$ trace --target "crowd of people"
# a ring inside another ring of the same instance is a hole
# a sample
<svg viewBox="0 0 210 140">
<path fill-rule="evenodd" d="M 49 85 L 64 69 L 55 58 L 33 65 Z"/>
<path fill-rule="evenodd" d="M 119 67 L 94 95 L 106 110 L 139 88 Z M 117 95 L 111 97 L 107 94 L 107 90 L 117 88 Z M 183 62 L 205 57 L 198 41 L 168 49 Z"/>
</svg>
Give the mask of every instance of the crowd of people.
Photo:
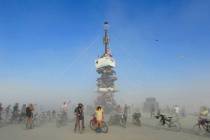
<svg viewBox="0 0 210 140">
<path fill-rule="evenodd" d="M 34 122 L 33 122 L 38 114 L 34 106 L 36 105 L 31 103 L 27 105 L 25 104 L 24 103 L 20 109 L 20 103 L 15 103 L 13 107 L 10 105 L 9 105 L 4 108 L 2 103 L 0 103 L 0 122 L 2 123 L 9 124 L 13 123 L 14 124 L 25 123 L 27 129 L 31 129 L 34 128 Z M 56 112 L 55 110 L 42 112 L 39 114 L 40 118 L 47 118 L 48 121 L 52 119 L 56 120 L 58 112 L 60 112 L 61 113 L 62 121 L 68 121 L 68 114 L 70 101 L 68 102 L 64 102 L 61 106 L 60 111 Z M 80 103 L 75 107 L 74 111 L 75 119 L 75 125 L 74 130 L 75 132 L 79 131 L 80 132 L 85 129 L 84 107 L 85 106 L 81 103 Z M 104 121 L 104 115 L 102 106 L 97 106 L 95 112 L 95 116 L 97 120 L 98 125 L 98 128 L 100 128 L 102 123 L 100 122 Z"/>
<path fill-rule="evenodd" d="M 60 121 L 62 122 L 66 122 L 62 124 L 67 124 L 69 119 L 68 115 L 70 107 L 70 101 L 66 102 L 66 101 L 60 106 L 60 111 L 50 110 L 38 114 L 35 107 L 36 105 L 31 103 L 27 105 L 23 104 L 21 108 L 19 103 L 15 103 L 14 106 L 9 105 L 5 107 L 4 108 L 2 103 L 0 103 L 0 122 L 3 123 L 3 122 L 8 124 L 13 123 L 17 124 L 18 123 L 24 123 L 26 124 L 26 128 L 30 129 L 34 128 L 35 124 L 35 121 L 37 121 L 37 115 L 40 122 L 42 120 L 46 120 L 48 121 L 53 120 L 57 121 L 58 117 L 58 113 L 59 111 L 61 115 Z M 119 105 L 114 108 L 113 112 L 109 116 L 110 118 L 110 122 L 114 120 L 114 121 L 119 120 L 120 124 L 124 127 L 126 126 L 127 120 L 131 110 L 130 106 L 129 106 L 125 104 L 124 107 L 123 107 Z M 83 132 L 85 129 L 85 108 L 83 104 L 82 103 L 78 103 L 78 105 L 73 108 L 74 117 L 75 119 L 74 132 Z M 183 114 L 182 113 L 179 106 L 175 105 L 170 111 L 173 115 L 173 116 L 169 115 L 158 108 L 155 112 L 155 110 L 151 108 L 151 114 L 156 114 L 156 118 L 158 116 L 163 120 L 160 120 L 163 125 L 173 117 L 178 117 Z M 95 126 L 96 124 L 95 130 L 96 132 L 100 132 L 104 124 L 105 120 L 105 114 L 103 106 L 99 105 L 95 107 L 94 115 L 93 116 L 96 121 Z M 199 115 L 199 119 L 203 121 L 204 122 L 210 122 L 208 119 L 209 119 L 209 108 L 207 107 L 202 107 L 199 112 L 198 115 Z M 140 120 L 141 114 L 139 109 L 138 111 L 134 111 L 132 116 L 134 120 L 137 124 L 142 125 Z"/>
<path fill-rule="evenodd" d="M 40 112 L 38 115 L 38 111 L 35 110 L 35 108 L 36 104 L 31 104 L 31 103 L 27 105 L 25 104 L 21 105 L 23 106 L 21 108 L 19 103 L 15 103 L 14 106 L 10 105 L 9 105 L 5 107 L 4 108 L 2 103 L 0 103 L 0 126 L 4 125 L 13 124 L 20 124 L 25 123 L 27 127 L 28 125 L 30 129 L 31 128 L 33 127 L 33 123 L 34 119 L 38 116 L 40 120 L 46 120 L 48 121 L 52 119 L 50 118 L 54 118 L 56 117 L 55 113 L 56 114 L 55 110 L 51 111 L 46 111 Z"/>
</svg>

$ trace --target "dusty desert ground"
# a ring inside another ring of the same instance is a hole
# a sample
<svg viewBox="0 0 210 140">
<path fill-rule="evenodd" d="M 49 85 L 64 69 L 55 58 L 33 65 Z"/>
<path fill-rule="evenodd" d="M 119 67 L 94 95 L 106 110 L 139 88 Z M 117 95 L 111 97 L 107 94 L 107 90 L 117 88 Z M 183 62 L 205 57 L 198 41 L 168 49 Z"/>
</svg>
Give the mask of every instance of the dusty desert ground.
<svg viewBox="0 0 210 140">
<path fill-rule="evenodd" d="M 98 139 L 103 140 L 209 140 L 210 136 L 209 135 L 201 136 L 197 135 L 192 131 L 192 127 L 196 120 L 196 118 L 195 117 L 191 117 L 183 118 L 180 120 L 182 124 L 182 131 L 180 132 L 164 129 L 158 129 L 154 126 L 157 122 L 157 120 L 143 117 L 142 120 L 143 126 L 139 127 L 134 125 L 130 123 L 128 123 L 127 128 L 123 128 L 119 126 L 110 126 L 109 128 L 109 132 L 106 134 L 96 133 L 89 129 L 88 125 L 88 121 L 86 121 L 86 129 L 82 134 L 76 133 L 73 132 L 73 128 L 74 124 L 73 122 L 68 124 L 67 126 L 61 128 L 57 128 L 54 122 L 49 123 L 37 128 L 30 130 L 26 130 L 23 125 L 11 125 L 0 128 L 0 140 L 71 140 L 69 139 L 78 140 L 94 140 Z"/>
</svg>

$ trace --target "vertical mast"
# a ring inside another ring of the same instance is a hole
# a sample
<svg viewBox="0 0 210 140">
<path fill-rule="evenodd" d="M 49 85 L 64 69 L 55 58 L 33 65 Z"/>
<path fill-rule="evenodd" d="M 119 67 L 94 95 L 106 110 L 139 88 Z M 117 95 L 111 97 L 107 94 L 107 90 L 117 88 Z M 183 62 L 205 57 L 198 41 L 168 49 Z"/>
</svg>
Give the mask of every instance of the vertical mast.
<svg viewBox="0 0 210 140">
<path fill-rule="evenodd" d="M 103 41 L 105 48 L 105 55 L 108 55 L 109 53 L 108 49 L 109 41 L 108 30 L 109 26 L 107 21 L 105 21 L 104 24 L 104 30 L 105 34 L 103 40 Z"/>
</svg>

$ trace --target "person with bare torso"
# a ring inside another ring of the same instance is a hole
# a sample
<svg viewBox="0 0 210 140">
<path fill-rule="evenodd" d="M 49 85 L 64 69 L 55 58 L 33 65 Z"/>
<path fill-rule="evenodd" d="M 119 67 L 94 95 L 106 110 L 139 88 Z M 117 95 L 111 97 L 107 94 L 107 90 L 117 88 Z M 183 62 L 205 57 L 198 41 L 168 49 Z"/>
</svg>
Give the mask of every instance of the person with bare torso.
<svg viewBox="0 0 210 140">
<path fill-rule="evenodd" d="M 26 106 L 26 118 L 27 116 L 26 123 L 26 127 L 32 129 L 32 125 L 33 121 L 32 123 L 33 115 L 34 108 L 33 104 L 29 104 L 27 108 Z"/>
</svg>

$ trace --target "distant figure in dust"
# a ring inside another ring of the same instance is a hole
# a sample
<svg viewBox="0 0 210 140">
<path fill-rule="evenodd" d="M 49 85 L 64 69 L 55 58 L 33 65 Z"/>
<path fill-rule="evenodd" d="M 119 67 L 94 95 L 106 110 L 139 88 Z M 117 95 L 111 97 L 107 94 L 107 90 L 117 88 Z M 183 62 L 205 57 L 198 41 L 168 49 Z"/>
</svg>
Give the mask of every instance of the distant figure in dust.
<svg viewBox="0 0 210 140">
<path fill-rule="evenodd" d="M 15 103 L 15 105 L 13 107 L 12 117 L 12 121 L 17 121 L 17 118 L 18 120 L 20 110 L 19 109 L 19 103 Z"/>
<path fill-rule="evenodd" d="M 125 121 L 126 124 L 127 122 L 128 111 L 128 107 L 127 104 L 125 104 L 123 113 Z"/>
<path fill-rule="evenodd" d="M 21 109 L 21 121 L 23 121 L 25 119 L 26 115 L 26 106 L 27 108 L 26 104 L 23 104 L 22 108 Z"/>
<path fill-rule="evenodd" d="M 5 110 L 6 114 L 6 121 L 10 120 L 9 119 L 10 114 L 11 110 L 11 105 L 8 105 Z"/>
<path fill-rule="evenodd" d="M 161 113 L 161 109 L 159 107 L 157 110 L 157 115 L 158 117 Z"/>
<path fill-rule="evenodd" d="M 0 103 L 0 122 L 2 120 L 2 116 L 3 108 L 2 103 Z"/>
<path fill-rule="evenodd" d="M 13 113 L 18 112 L 19 112 L 19 103 L 15 103 L 15 105 L 13 107 Z"/>
<path fill-rule="evenodd" d="M 180 113 L 182 117 L 186 117 L 186 112 L 185 107 L 182 107 L 180 111 Z"/>
<path fill-rule="evenodd" d="M 152 105 L 150 111 L 150 117 L 152 118 L 155 114 L 155 107 L 156 106 Z"/>
<path fill-rule="evenodd" d="M 120 115 L 123 113 L 123 110 L 121 106 L 119 105 L 118 104 L 116 108 L 116 112 L 119 116 Z"/>
<path fill-rule="evenodd" d="M 180 113 L 180 109 L 178 105 L 175 105 L 174 108 L 174 112 L 176 117 L 178 117 Z"/>
<path fill-rule="evenodd" d="M 52 117 L 51 111 L 49 109 L 47 112 L 48 121 L 51 121 Z"/>
<path fill-rule="evenodd" d="M 61 107 L 62 114 L 65 121 L 67 121 L 68 118 L 67 113 L 68 115 L 68 110 L 69 102 L 67 103 L 68 102 L 64 102 Z"/>
<path fill-rule="evenodd" d="M 56 111 L 54 109 L 52 112 L 52 119 L 56 119 Z"/>
<path fill-rule="evenodd" d="M 101 106 L 97 106 L 96 108 L 95 115 L 97 123 L 97 125 L 98 129 L 97 127 L 98 130 L 101 129 L 103 121 L 104 121 L 104 111 L 102 107 Z"/>
<path fill-rule="evenodd" d="M 34 108 L 33 104 L 29 104 L 26 108 L 26 125 L 27 129 L 29 127 L 31 129 L 32 129 L 32 125 L 33 121 L 32 123 L 33 115 Z"/>
<path fill-rule="evenodd" d="M 79 133 L 80 131 L 81 133 L 83 128 L 83 131 L 85 129 L 84 122 L 84 107 L 82 103 L 79 103 L 77 107 L 76 107 L 74 111 L 76 120 L 75 123 L 74 133 L 75 132 L 77 132 L 77 127 L 79 129 Z M 81 127 L 82 126 L 82 130 Z"/>
</svg>

